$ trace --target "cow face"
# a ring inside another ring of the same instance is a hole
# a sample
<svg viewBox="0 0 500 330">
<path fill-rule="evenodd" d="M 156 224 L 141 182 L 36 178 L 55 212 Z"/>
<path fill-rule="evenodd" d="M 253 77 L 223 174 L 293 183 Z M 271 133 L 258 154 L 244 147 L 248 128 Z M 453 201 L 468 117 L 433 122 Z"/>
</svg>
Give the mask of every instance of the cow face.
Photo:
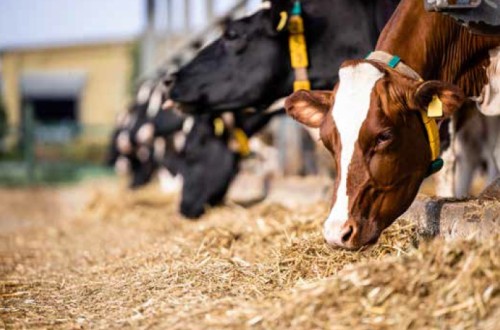
<svg viewBox="0 0 500 330">
<path fill-rule="evenodd" d="M 150 182 L 152 178 L 158 167 L 156 162 L 154 160 L 152 154 L 153 154 L 150 148 L 144 148 L 138 150 L 138 156 L 129 156 L 131 175 L 132 175 L 131 180 L 129 186 L 132 189 L 136 189 L 141 187 L 145 185 Z"/>
<path fill-rule="evenodd" d="M 333 92 L 318 92 L 300 91 L 287 98 L 286 107 L 289 115 L 308 126 L 319 128 L 322 141 L 332 155 L 338 172 L 334 185 L 333 207 L 324 225 L 324 236 L 329 245 L 352 249 L 376 242 L 382 231 L 407 209 L 414 199 L 422 181 L 426 175 L 432 158 L 426 130 L 418 112 L 426 109 L 433 96 L 437 95 L 442 102 L 445 116 L 451 115 L 464 102 L 464 96 L 456 87 L 437 81 L 420 82 L 409 78 L 379 63 L 370 61 L 346 61 L 339 71 L 340 80 Z"/>
<path fill-rule="evenodd" d="M 203 214 L 207 205 L 216 205 L 222 202 L 231 182 L 238 171 L 238 158 L 240 157 L 229 148 L 227 132 L 221 133 L 215 131 L 212 118 L 208 116 L 199 116 L 182 132 L 187 135 L 184 139 L 180 155 L 184 161 L 181 172 L 184 180 L 180 210 L 183 215 L 189 218 L 198 218 Z"/>
<path fill-rule="evenodd" d="M 242 113 L 231 116 L 225 116 L 225 126 L 215 125 L 216 121 L 224 123 L 220 117 L 216 119 L 209 115 L 201 115 L 190 117 L 185 120 L 182 131 L 177 133 L 174 139 L 175 148 L 179 153 L 177 159 L 181 161 L 179 168 L 183 178 L 183 190 L 180 210 L 183 215 L 189 218 L 198 218 L 203 214 L 206 206 L 213 206 L 222 202 L 232 181 L 238 172 L 242 148 L 239 141 L 235 138 L 235 126 L 244 132 L 248 138 L 264 127 L 273 117 L 282 113 L 280 110 L 272 113 L 252 113 L 246 114 Z"/>
<path fill-rule="evenodd" d="M 172 145 L 166 142 L 171 140 L 172 135 L 182 127 L 183 117 L 172 110 L 164 110 L 159 112 L 152 119 L 146 118 L 136 121 L 138 122 L 132 130 L 124 132 L 131 142 L 131 151 L 127 154 L 129 159 L 132 178 L 130 188 L 137 188 L 149 183 L 160 164 L 174 176 L 179 172 L 179 156 L 175 151 Z M 162 141 L 164 143 L 157 143 Z"/>
<path fill-rule="evenodd" d="M 287 34 L 286 29 L 280 32 L 276 30 L 279 20 L 279 10 L 283 7 L 288 7 L 288 1 L 275 1 L 283 4 L 278 5 L 273 3 L 272 9 L 262 10 L 251 16 L 227 23 L 223 36 L 200 51 L 196 58 L 178 72 L 170 95 L 175 101 L 185 104 L 199 104 L 198 110 L 207 107 L 213 110 L 227 110 L 243 108 L 249 105 L 258 105 L 264 98 L 274 102 L 275 97 L 269 97 L 281 92 L 276 89 L 281 88 L 279 82 L 289 76 L 291 81 L 291 72 L 288 60 Z"/>
<path fill-rule="evenodd" d="M 106 160 L 108 166 L 114 166 L 119 174 L 123 174 L 127 173 L 131 175 L 131 180 L 129 186 L 132 190 L 149 183 L 158 166 L 154 156 L 153 145 L 138 142 L 137 137 L 141 131 L 142 126 L 137 126 L 140 128 L 131 130 L 128 128 L 119 127 L 113 132 Z"/>
<path fill-rule="evenodd" d="M 295 1 L 291 0 L 264 1 L 271 4 L 268 9 L 263 9 L 253 15 L 227 24 L 223 36 L 199 52 L 191 62 L 179 70 L 171 91 L 171 97 L 186 106 L 186 111 L 227 110 L 241 109 L 247 107 L 265 108 L 277 99 L 291 93 L 294 80 L 294 71 L 290 62 L 287 21 L 286 13 L 290 13 Z M 302 0 L 302 17 L 304 22 L 309 60 L 308 73 L 309 80 L 315 89 L 331 89 L 337 80 L 336 70 L 346 58 L 357 58 L 363 56 L 374 47 L 381 29 L 396 7 L 398 0 L 376 0 L 372 1 L 358 0 Z M 193 107 L 196 103 L 202 107 Z"/>
</svg>

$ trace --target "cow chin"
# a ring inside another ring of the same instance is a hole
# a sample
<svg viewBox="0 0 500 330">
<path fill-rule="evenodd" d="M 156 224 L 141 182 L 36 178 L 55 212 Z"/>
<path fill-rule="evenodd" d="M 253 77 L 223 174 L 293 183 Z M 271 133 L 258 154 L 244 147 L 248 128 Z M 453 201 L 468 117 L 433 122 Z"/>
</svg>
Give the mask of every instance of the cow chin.
<svg viewBox="0 0 500 330">
<path fill-rule="evenodd" d="M 171 94 L 173 98 L 182 112 L 190 114 L 202 113 L 206 113 L 208 107 L 212 112 L 219 111 L 230 111 L 247 107 L 248 104 L 252 104 L 252 100 L 241 97 L 236 101 L 230 100 L 228 96 L 222 96 L 220 97 L 209 92 L 199 92 L 199 95 L 194 95 L 190 96 L 189 93 L 183 93 L 179 92 L 179 94 Z M 218 90 L 222 89 L 225 87 L 218 86 Z M 234 92 L 230 95 L 234 96 Z"/>
</svg>

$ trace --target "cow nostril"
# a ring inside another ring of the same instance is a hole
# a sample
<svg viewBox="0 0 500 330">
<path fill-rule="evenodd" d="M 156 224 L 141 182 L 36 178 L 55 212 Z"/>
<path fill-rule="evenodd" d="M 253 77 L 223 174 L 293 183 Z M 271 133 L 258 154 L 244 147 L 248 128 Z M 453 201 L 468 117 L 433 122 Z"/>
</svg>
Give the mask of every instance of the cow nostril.
<svg viewBox="0 0 500 330">
<path fill-rule="evenodd" d="M 344 231 L 342 234 L 341 239 L 342 243 L 344 243 L 348 242 L 351 237 L 353 233 L 353 228 L 350 224 Z"/>
</svg>

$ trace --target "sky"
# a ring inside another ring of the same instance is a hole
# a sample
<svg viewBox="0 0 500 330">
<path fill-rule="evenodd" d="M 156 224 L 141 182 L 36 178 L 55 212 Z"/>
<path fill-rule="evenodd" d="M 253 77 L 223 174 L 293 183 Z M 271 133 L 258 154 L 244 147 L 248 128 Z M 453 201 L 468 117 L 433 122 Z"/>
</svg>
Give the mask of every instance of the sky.
<svg viewBox="0 0 500 330">
<path fill-rule="evenodd" d="M 90 42 L 129 39 L 140 34 L 145 25 L 145 0 L 0 0 L 0 49 L 26 47 L 32 47 L 48 45 L 75 44 L 83 42 Z M 174 12 L 182 12 L 185 1 L 189 1 L 195 9 L 190 20 L 190 26 L 197 28 L 204 26 L 203 13 L 206 7 L 205 0 L 173 0 Z M 167 15 L 165 3 L 161 0 L 156 0 L 158 10 L 157 25 L 160 30 L 165 28 Z M 236 0 L 215 0 L 216 12 L 225 12 Z M 179 29 L 183 24 L 183 15 L 175 15 L 172 23 L 173 29 Z M 261 0 L 252 0 L 250 6 L 256 6 Z"/>
<path fill-rule="evenodd" d="M 80 41 L 130 38 L 130 36 L 138 34 L 142 29 L 144 22 L 143 18 L 144 14 L 143 0 L 0 0 L 0 48 L 23 46 L 34 46 L 40 44 L 76 43 Z"/>
</svg>

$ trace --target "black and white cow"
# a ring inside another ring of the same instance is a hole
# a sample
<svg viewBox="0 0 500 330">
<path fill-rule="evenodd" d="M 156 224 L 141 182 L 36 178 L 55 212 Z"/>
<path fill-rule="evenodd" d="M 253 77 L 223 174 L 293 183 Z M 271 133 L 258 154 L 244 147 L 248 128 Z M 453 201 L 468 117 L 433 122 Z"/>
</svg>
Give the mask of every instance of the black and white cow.
<svg viewBox="0 0 500 330">
<path fill-rule="evenodd" d="M 266 113 L 257 112 L 253 113 L 237 113 L 234 119 L 228 120 L 215 114 L 205 114 L 189 117 L 186 121 L 191 120 L 192 124 L 186 125 L 184 132 L 186 136 L 184 145 L 179 149 L 183 164 L 181 172 L 184 180 L 180 210 L 183 215 L 193 218 L 201 216 L 204 212 L 207 205 L 213 206 L 222 203 L 230 185 L 239 171 L 241 161 L 246 155 L 246 145 L 242 145 L 235 135 L 237 130 L 241 130 L 247 138 L 251 138 L 254 134 L 258 132 L 276 115 L 284 114 L 283 110 L 274 112 Z M 223 123 L 223 129 L 217 126 L 216 122 Z"/>
<path fill-rule="evenodd" d="M 239 109 L 250 107 L 265 109 L 276 100 L 290 94 L 293 90 L 294 72 L 291 68 L 288 41 L 289 34 L 286 28 L 278 31 L 277 27 L 280 21 L 282 12 L 290 12 L 294 1 L 290 0 L 264 1 L 268 5 L 253 15 L 227 23 L 223 36 L 205 48 L 189 63 L 178 71 L 171 93 L 172 100 L 188 105 L 197 105 L 190 110 L 215 111 Z M 331 89 L 338 79 L 337 72 L 340 65 L 345 59 L 363 57 L 374 47 L 380 32 L 399 1 L 393 0 L 301 0 L 310 65 L 307 72 L 313 89 Z"/>
<path fill-rule="evenodd" d="M 108 162 L 123 167 L 124 162 L 131 175 L 130 188 L 136 188 L 148 183 L 159 168 L 166 170 L 173 176 L 181 177 L 182 189 L 180 212 L 188 218 L 199 218 L 205 211 L 206 206 L 213 206 L 222 203 L 232 181 L 238 172 L 241 159 L 248 152 L 246 140 L 262 129 L 275 115 L 284 114 L 283 110 L 266 113 L 243 111 L 226 116 L 219 114 L 208 114 L 192 116 L 181 115 L 169 106 L 161 111 L 161 105 L 168 99 L 168 90 L 157 83 L 144 82 L 138 91 L 136 102 L 130 111 L 119 120 L 117 127 L 112 136 Z"/>
<path fill-rule="evenodd" d="M 158 169 L 163 168 L 174 177 L 179 172 L 180 162 L 174 159 L 172 152 L 172 134 L 181 129 L 185 116 L 173 111 L 160 111 L 167 91 L 160 79 L 151 79 L 143 82 L 138 89 L 135 100 L 126 113 L 119 116 L 116 127 L 112 135 L 108 155 L 107 163 L 111 166 L 115 165 L 122 171 L 126 168 L 131 175 L 130 188 L 136 188 L 141 187 L 149 182 Z M 170 155 L 168 164 L 163 164 L 163 159 L 168 155 Z"/>
<path fill-rule="evenodd" d="M 171 93 L 172 99 L 183 104 L 188 111 L 220 111 L 237 109 L 251 106 L 263 109 L 275 100 L 292 93 L 294 73 L 290 63 L 287 29 L 277 30 L 282 12 L 289 12 L 295 0 L 274 0 L 265 8 L 250 16 L 228 23 L 223 36 L 202 50 L 193 60 L 178 71 Z M 379 34 L 400 1 L 394 0 L 301 0 L 310 65 L 307 69 L 312 88 L 318 90 L 330 90 L 338 79 L 337 71 L 343 61 L 349 58 L 363 58 L 374 48 Z M 442 170 L 440 180 L 446 183 L 438 185 L 439 195 L 462 197 L 468 194 L 473 172 L 485 162 L 489 178 L 494 177 L 499 167 L 500 149 L 496 133 L 498 125 L 488 120 L 488 124 L 483 124 L 480 132 L 478 126 L 471 128 L 469 134 L 462 133 L 453 140 L 442 158 L 450 158 L 445 164 L 455 164 L 448 173 Z M 479 148 L 473 144 L 477 137 L 483 135 L 488 130 L 488 145 L 484 145 Z M 442 187 L 452 187 L 448 181 L 454 181 L 455 189 L 448 191 Z M 496 157 L 489 156 L 496 147 Z M 484 118 L 475 120 L 485 122 Z M 475 137 L 470 139 L 472 133 Z"/>
</svg>

